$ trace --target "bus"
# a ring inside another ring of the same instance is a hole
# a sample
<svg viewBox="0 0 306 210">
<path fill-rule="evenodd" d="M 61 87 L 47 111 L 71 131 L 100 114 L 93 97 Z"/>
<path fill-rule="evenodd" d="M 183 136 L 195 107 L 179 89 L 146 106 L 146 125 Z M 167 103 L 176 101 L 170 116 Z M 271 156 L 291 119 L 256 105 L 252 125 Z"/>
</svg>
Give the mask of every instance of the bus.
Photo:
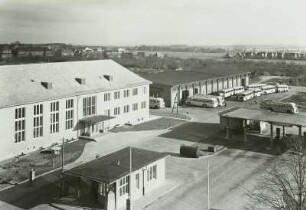
<svg viewBox="0 0 306 210">
<path fill-rule="evenodd" d="M 234 90 L 234 95 L 236 95 L 244 91 L 245 90 L 243 86 L 238 86 L 233 88 Z"/>
<path fill-rule="evenodd" d="M 260 89 L 264 86 L 266 86 L 266 84 L 262 84 L 256 83 L 258 84 L 251 84 L 247 86 L 248 91 L 249 90 Z"/>
<path fill-rule="evenodd" d="M 152 108 L 158 109 L 159 108 L 163 108 L 165 107 L 165 103 L 163 98 L 157 97 L 150 97 L 149 100 L 149 107 Z"/>
<path fill-rule="evenodd" d="M 253 90 L 247 90 L 245 91 L 244 91 L 238 94 L 237 96 L 237 100 L 240 101 L 247 101 L 253 98 L 254 98 L 254 94 Z"/>
<path fill-rule="evenodd" d="M 255 89 L 253 89 L 254 97 L 260 97 L 262 93 L 262 90 L 259 88 Z"/>
<path fill-rule="evenodd" d="M 280 84 L 276 85 L 276 91 L 277 93 L 282 92 L 288 92 L 289 88 L 288 90 L 288 85 L 283 85 Z"/>
<path fill-rule="evenodd" d="M 232 88 L 228 88 L 226 89 L 220 90 L 219 92 L 219 96 L 221 96 L 225 98 L 229 97 L 233 95 L 234 95 L 234 89 Z"/>
<path fill-rule="evenodd" d="M 260 103 L 260 107 L 261 109 L 265 109 L 276 112 L 282 112 L 286 113 L 295 114 L 299 112 L 297 107 L 296 103 L 288 102 L 280 102 L 269 100 L 265 100 Z"/>
<path fill-rule="evenodd" d="M 191 96 L 186 99 L 186 105 L 191 106 L 200 106 L 206 108 L 210 107 L 211 108 L 219 107 L 218 106 L 218 101 L 216 97 L 207 97 L 207 95 L 197 94 L 198 95 Z"/>
<path fill-rule="evenodd" d="M 221 107 L 226 106 L 226 103 L 224 97 L 220 96 L 210 95 L 198 94 L 197 95 L 193 95 L 196 97 L 198 95 L 198 98 L 199 97 L 212 98 L 216 98 L 218 102 L 218 106 Z"/>
<path fill-rule="evenodd" d="M 262 93 L 263 94 L 269 94 L 277 92 L 276 91 L 276 86 L 272 85 L 266 85 L 261 87 Z"/>
</svg>

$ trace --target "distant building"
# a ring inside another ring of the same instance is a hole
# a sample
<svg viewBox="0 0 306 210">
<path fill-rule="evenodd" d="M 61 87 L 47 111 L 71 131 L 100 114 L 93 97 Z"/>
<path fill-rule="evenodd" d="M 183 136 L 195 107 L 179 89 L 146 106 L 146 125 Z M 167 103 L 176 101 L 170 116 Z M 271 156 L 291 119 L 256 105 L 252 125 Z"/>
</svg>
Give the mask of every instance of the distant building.
<svg viewBox="0 0 306 210">
<path fill-rule="evenodd" d="M 112 210 L 119 209 L 128 209 L 126 207 L 129 191 L 132 202 L 140 197 L 144 196 L 152 190 L 163 184 L 165 180 L 165 160 L 167 154 L 160 153 L 142 149 L 128 147 L 71 169 L 64 172 L 64 178 L 67 191 L 69 191 L 69 188 L 76 189 L 78 198 L 84 197 L 87 201 L 90 197 L 92 201 L 100 204 L 102 209 Z M 130 158 L 131 160 L 131 172 L 130 169 Z M 92 192 L 89 194 L 85 192 Z"/>
<path fill-rule="evenodd" d="M 2 49 L 1 58 L 2 60 L 7 61 L 5 60 L 10 60 L 13 56 L 12 51 L 9 47 L 5 47 Z"/>
<path fill-rule="evenodd" d="M 0 76 L 1 74 L 0 86 L 5 88 L 0 88 L 0 117 L 4 124 L 0 128 L 2 136 L 0 151 L 0 159 L 23 153 L 27 153 L 58 142 L 63 138 L 67 139 L 83 137 L 92 137 L 113 127 L 127 123 L 134 124 L 142 122 L 149 117 L 149 84 L 151 83 L 111 60 L 100 60 L 98 61 L 87 61 L 52 63 L 0 66 Z"/>
<path fill-rule="evenodd" d="M 121 53 L 125 53 L 126 51 L 126 49 L 124 48 L 120 48 L 116 51 L 121 54 Z"/>
<path fill-rule="evenodd" d="M 240 72 L 235 70 L 221 69 L 205 69 L 202 71 L 170 71 L 152 74 L 143 74 L 142 76 L 147 79 L 153 82 L 150 86 L 150 96 L 159 97 L 163 98 L 167 107 L 171 107 L 174 105 L 174 101 L 179 101 L 180 104 L 184 103 L 187 97 L 196 94 L 211 94 L 216 93 L 224 89 L 239 86 L 247 86 L 249 83 L 249 78 L 250 72 Z"/>
</svg>

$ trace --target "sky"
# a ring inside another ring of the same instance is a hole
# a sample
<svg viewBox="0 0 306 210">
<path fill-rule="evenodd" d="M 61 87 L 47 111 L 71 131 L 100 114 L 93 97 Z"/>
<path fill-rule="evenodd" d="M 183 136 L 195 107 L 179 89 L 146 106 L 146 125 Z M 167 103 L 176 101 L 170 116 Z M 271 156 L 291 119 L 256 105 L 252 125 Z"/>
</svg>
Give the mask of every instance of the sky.
<svg viewBox="0 0 306 210">
<path fill-rule="evenodd" d="M 214 45 L 222 46 L 227 45 L 279 45 L 306 46 L 306 0 L 0 0 L 0 43 L 10 43 L 18 40 L 23 43 L 46 43 L 55 42 L 75 44 L 102 45 L 170 45 L 177 44 L 209 46 Z"/>
</svg>

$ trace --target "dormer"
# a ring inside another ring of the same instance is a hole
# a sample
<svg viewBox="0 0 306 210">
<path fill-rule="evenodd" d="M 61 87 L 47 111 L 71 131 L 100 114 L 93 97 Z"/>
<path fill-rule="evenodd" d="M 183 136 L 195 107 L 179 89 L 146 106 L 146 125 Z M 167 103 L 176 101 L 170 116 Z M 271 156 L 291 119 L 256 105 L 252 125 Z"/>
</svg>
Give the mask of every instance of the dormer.
<svg viewBox="0 0 306 210">
<path fill-rule="evenodd" d="M 52 89 L 52 83 L 50 82 L 41 82 L 41 85 L 47 89 Z"/>
<path fill-rule="evenodd" d="M 75 78 L 76 81 L 81 85 L 85 85 L 86 83 L 86 82 L 85 78 Z"/>
<path fill-rule="evenodd" d="M 104 78 L 110 82 L 113 81 L 113 76 L 111 75 L 103 75 Z"/>
</svg>

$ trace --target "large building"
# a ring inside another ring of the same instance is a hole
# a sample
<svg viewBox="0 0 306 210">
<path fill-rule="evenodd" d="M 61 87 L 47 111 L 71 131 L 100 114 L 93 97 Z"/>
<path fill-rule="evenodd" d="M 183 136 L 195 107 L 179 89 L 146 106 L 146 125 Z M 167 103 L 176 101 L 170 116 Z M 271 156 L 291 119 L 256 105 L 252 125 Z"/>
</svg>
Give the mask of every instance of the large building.
<svg viewBox="0 0 306 210">
<path fill-rule="evenodd" d="M 249 78 L 250 72 L 244 72 L 215 69 L 213 70 L 206 70 L 202 72 L 196 71 L 171 71 L 152 74 L 143 74 L 142 76 L 147 79 L 153 82 L 150 86 L 150 95 L 155 97 L 159 97 L 163 98 L 167 107 L 172 107 L 175 101 L 179 101 L 179 103 L 183 103 L 187 97 L 196 94 L 211 94 L 216 93 L 223 89 L 239 86 L 247 86 L 249 83 Z"/>
<path fill-rule="evenodd" d="M 81 136 L 92 136 L 118 125 L 128 124 L 135 124 L 143 121 L 149 117 L 148 103 L 149 97 L 149 86 L 150 82 L 135 74 L 111 60 L 102 60 L 98 61 L 88 61 L 53 63 L 0 66 L 0 73 L 1 77 L 0 84 L 0 117 L 2 125 L 0 129 L 1 135 L 0 160 L 11 156 L 29 152 L 52 144 L 61 141 L 62 138 L 68 139 L 77 138 Z"/>
</svg>

